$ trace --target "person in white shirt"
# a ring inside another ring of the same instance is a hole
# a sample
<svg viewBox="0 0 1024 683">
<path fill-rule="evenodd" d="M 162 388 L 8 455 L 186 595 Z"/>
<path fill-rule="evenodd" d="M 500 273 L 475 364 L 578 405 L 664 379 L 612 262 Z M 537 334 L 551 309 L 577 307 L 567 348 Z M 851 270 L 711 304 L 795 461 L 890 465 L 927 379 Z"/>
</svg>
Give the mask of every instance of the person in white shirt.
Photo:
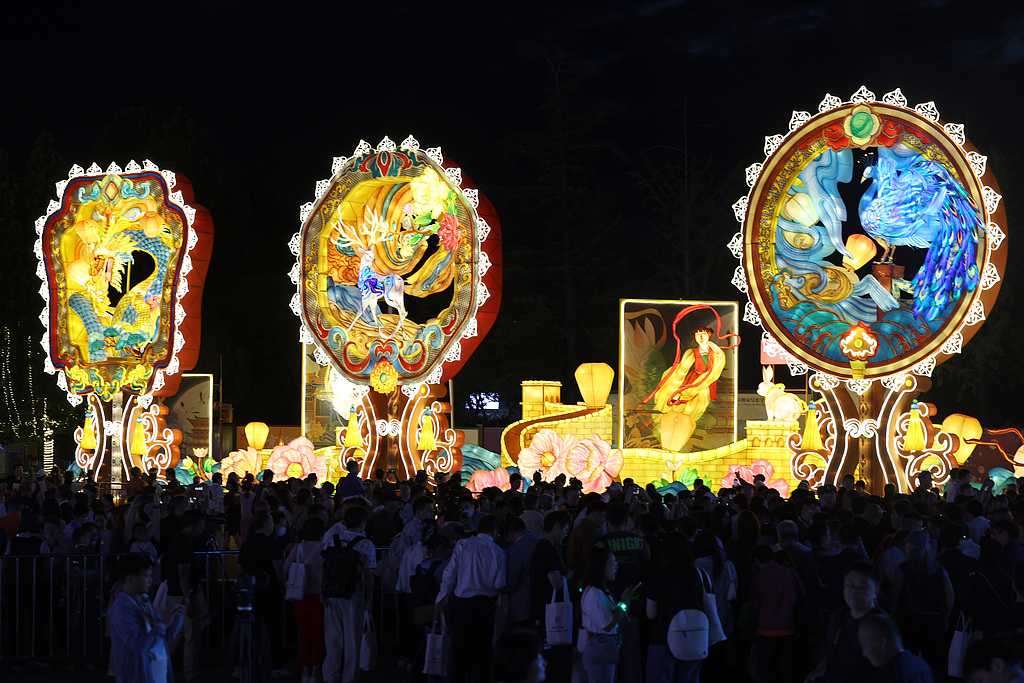
<svg viewBox="0 0 1024 683">
<path fill-rule="evenodd" d="M 990 522 L 984 515 L 985 511 L 981 502 L 976 499 L 969 500 L 964 508 L 966 524 L 970 538 L 975 544 L 980 543 L 981 538 L 990 526 Z"/>
<path fill-rule="evenodd" d="M 224 494 L 225 490 L 222 484 L 223 476 L 219 471 L 212 475 L 211 481 L 206 483 L 205 490 L 207 501 L 208 499 L 209 512 L 213 514 L 224 514 Z"/>
<path fill-rule="evenodd" d="M 333 526 L 323 535 L 323 548 L 331 547 L 337 542 L 348 543 L 362 555 L 361 568 L 362 576 L 360 584 L 350 598 L 325 597 L 324 631 L 326 654 L 323 665 L 323 680 L 327 683 L 350 683 L 357 678 L 364 613 L 372 603 L 373 585 L 373 571 L 376 567 L 375 549 L 372 541 L 365 537 L 365 528 L 369 513 L 367 508 L 360 505 L 350 505 L 343 514 L 342 522 Z"/>
<path fill-rule="evenodd" d="M 524 495 L 524 510 L 519 516 L 525 524 L 529 534 L 539 538 L 542 533 L 544 519 L 544 515 L 536 509 L 539 499 L 537 495 L 531 492 Z"/>
<path fill-rule="evenodd" d="M 587 565 L 583 579 L 584 590 L 581 599 L 581 624 L 587 638 L 581 637 L 580 649 L 583 656 L 583 664 L 590 683 L 614 683 L 620 647 L 619 625 L 624 619 L 629 605 L 636 596 L 636 586 L 630 586 L 623 592 L 621 604 L 615 602 L 608 588 L 608 583 L 615 579 L 617 571 L 617 563 L 614 553 L 602 546 L 593 546 L 588 553 Z"/>
<path fill-rule="evenodd" d="M 426 539 L 434 529 L 435 509 L 434 500 L 428 496 L 424 495 L 415 499 L 412 504 L 413 518 L 404 525 L 401 534 L 408 545 L 411 546 Z"/>
<path fill-rule="evenodd" d="M 145 523 L 139 522 L 133 525 L 133 541 L 130 547 L 130 553 L 144 553 L 148 555 L 154 563 L 157 562 L 158 556 L 157 549 L 150 539 L 149 531 Z"/>
<path fill-rule="evenodd" d="M 452 618 L 452 650 L 456 655 L 451 667 L 451 683 L 486 683 L 489 674 L 488 665 L 491 659 L 496 600 L 506 581 L 506 553 L 494 542 L 499 530 L 499 520 L 493 515 L 484 515 L 479 519 L 477 536 L 459 541 L 444 572 L 436 604 L 439 610 L 450 601 Z"/>
</svg>

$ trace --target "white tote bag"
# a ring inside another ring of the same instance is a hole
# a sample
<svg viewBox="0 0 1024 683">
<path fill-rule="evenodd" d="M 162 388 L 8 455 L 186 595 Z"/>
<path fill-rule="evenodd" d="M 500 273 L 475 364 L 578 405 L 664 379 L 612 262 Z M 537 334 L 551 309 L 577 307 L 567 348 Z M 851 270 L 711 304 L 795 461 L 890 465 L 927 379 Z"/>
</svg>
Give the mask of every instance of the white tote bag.
<svg viewBox="0 0 1024 683">
<path fill-rule="evenodd" d="M 438 620 L 435 616 L 431 632 L 427 634 L 426 641 L 425 659 L 423 673 L 441 676 L 447 676 L 448 653 L 450 646 L 449 638 L 446 632 L 446 623 L 443 615 L 440 615 L 440 629 L 438 629 Z"/>
<path fill-rule="evenodd" d="M 972 636 L 971 618 L 966 618 L 962 611 L 958 618 L 957 626 L 952 638 L 948 655 L 948 674 L 950 677 L 963 678 L 963 667 L 965 655 Z"/>
<path fill-rule="evenodd" d="M 360 670 L 367 671 L 375 670 L 377 666 L 378 650 L 378 642 L 372 617 L 368 610 L 364 615 L 362 639 L 359 654 L 359 666 Z"/>
<path fill-rule="evenodd" d="M 545 620 L 547 644 L 551 646 L 572 644 L 573 613 L 566 579 L 563 575 L 562 584 L 563 602 L 557 602 L 557 588 L 553 590 L 551 601 L 545 608 Z"/>
<path fill-rule="evenodd" d="M 703 570 L 698 569 L 704 590 L 703 601 L 704 609 L 708 622 L 708 642 L 712 645 L 725 640 L 726 636 L 723 629 L 718 611 L 716 596 L 709 576 Z"/>
<path fill-rule="evenodd" d="M 286 588 L 285 599 L 289 601 L 301 600 L 305 597 L 306 574 L 306 567 L 304 563 L 304 544 L 300 542 L 297 553 L 297 560 L 289 567 L 288 579 Z"/>
<path fill-rule="evenodd" d="M 160 585 L 154 597 L 152 603 L 158 614 L 166 620 L 168 588 L 168 580 L 163 580 Z"/>
</svg>

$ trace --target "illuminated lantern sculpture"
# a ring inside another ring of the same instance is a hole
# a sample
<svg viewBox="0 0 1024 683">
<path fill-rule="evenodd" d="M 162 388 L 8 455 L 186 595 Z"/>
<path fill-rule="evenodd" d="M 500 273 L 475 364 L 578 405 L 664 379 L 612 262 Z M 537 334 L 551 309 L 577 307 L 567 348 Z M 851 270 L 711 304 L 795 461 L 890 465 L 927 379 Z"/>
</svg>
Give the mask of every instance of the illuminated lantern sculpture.
<svg viewBox="0 0 1024 683">
<path fill-rule="evenodd" d="M 289 245 L 297 261 L 290 274 L 297 289 L 290 305 L 301 319 L 301 341 L 313 345 L 316 362 L 333 367 L 339 377 L 330 382 L 350 384 L 341 393 L 351 394 L 357 415 L 340 415 L 349 422 L 340 462 L 365 454 L 359 462 L 364 477 L 377 468 L 394 469 L 401 480 L 421 469 L 431 473 L 461 468 L 462 433 L 449 428 L 445 383 L 459 370 L 493 324 L 500 303 L 501 281 L 500 225 L 493 207 L 463 172 L 436 148 L 423 149 L 411 135 L 399 145 L 385 137 L 375 148 L 362 141 L 351 157 L 335 158 L 331 177 L 318 183 L 315 200 L 301 207 L 302 226 Z M 428 444 L 434 427 L 436 448 L 420 448 Z"/>
<path fill-rule="evenodd" d="M 854 271 L 858 270 L 869 262 L 877 253 L 877 247 L 875 241 L 863 234 L 854 234 L 849 237 L 846 244 L 846 249 L 849 255 L 843 255 L 843 266 L 850 270 Z"/>
<path fill-rule="evenodd" d="M 954 455 L 958 464 L 962 465 L 971 455 L 975 448 L 976 444 L 971 442 L 981 439 L 983 434 L 983 429 L 978 418 L 958 413 L 953 413 L 946 417 L 941 424 L 942 431 L 956 435 L 959 439 L 960 444 Z"/>
<path fill-rule="evenodd" d="M 661 419 L 661 443 L 666 450 L 675 451 L 680 451 L 696 429 L 696 422 L 688 415 L 676 412 L 664 413 Z"/>
<path fill-rule="evenodd" d="M 107 169 L 72 167 L 67 180 L 57 183 L 58 200 L 51 202 L 46 214 L 36 221 L 38 272 L 43 282 L 46 367 L 76 406 L 86 397 L 98 431 L 96 449 L 84 448 L 80 440 L 75 462 L 98 477 L 109 475 L 115 482 L 128 475 L 131 464 L 145 470 L 157 465 L 144 457 L 158 457 L 151 448 L 128 448 L 133 425 L 157 396 L 175 394 L 182 372 L 193 368 L 199 352 L 201 298 L 212 246 L 213 224 L 208 212 L 194 202 L 188 179 L 146 161 L 141 166 L 133 161 L 124 170 L 112 163 Z M 150 456 L 139 456 L 135 452 L 145 450 Z"/>
<path fill-rule="evenodd" d="M 262 422 L 250 422 L 245 426 L 244 431 L 248 445 L 258 451 L 264 448 L 269 432 L 268 426 Z"/>
<path fill-rule="evenodd" d="M 935 366 L 963 349 L 984 321 L 999 292 L 1007 261 L 1006 218 L 998 186 L 986 158 L 968 141 L 962 125 L 942 121 L 932 101 L 911 106 L 899 88 L 879 98 L 863 86 L 846 101 L 827 94 L 814 112 L 794 111 L 786 134 L 765 137 L 764 160 L 747 168 L 749 194 L 732 205 L 741 229 L 727 245 L 739 262 L 732 281 L 749 299 L 743 319 L 764 328 L 764 337 L 792 355 L 791 370 L 796 374 L 814 371 L 808 386 L 821 394 L 816 413 L 827 454 L 825 468 L 806 464 L 823 456 L 813 433 L 789 435 L 792 475 L 819 483 L 838 484 L 844 475 L 856 473 L 878 491 L 890 481 L 906 492 L 922 466 L 930 470 L 937 485 L 947 481 L 959 440 L 930 426 L 935 406 L 914 401 L 928 387 Z M 867 273 L 858 274 L 882 247 L 883 251 Z M 923 261 L 906 258 L 912 249 L 923 250 Z"/>
<path fill-rule="evenodd" d="M 605 363 L 584 363 L 579 366 L 574 374 L 585 404 L 589 407 L 602 407 L 606 404 L 611 388 L 614 376 L 614 370 Z"/>
</svg>

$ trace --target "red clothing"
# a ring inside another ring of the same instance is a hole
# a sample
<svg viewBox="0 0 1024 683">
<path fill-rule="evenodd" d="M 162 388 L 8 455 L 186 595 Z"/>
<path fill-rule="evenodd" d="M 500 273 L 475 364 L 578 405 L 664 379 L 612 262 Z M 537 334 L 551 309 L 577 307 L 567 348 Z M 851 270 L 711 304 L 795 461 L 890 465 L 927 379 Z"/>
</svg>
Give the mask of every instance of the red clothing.
<svg viewBox="0 0 1024 683">
<path fill-rule="evenodd" d="M 325 657 L 324 616 L 324 606 L 318 594 L 307 594 L 303 600 L 297 600 L 293 602 L 293 608 L 299 631 L 299 660 L 300 666 L 322 666 Z"/>
<path fill-rule="evenodd" d="M 698 383 L 709 368 L 709 352 L 695 352 L 693 369 L 686 378 L 685 385 L 692 385 Z M 717 400 L 717 382 L 713 382 L 708 386 L 710 400 Z"/>
<path fill-rule="evenodd" d="M 8 542 L 12 541 L 18 534 L 22 516 L 20 513 L 10 513 L 0 519 L 0 529 L 4 534 Z"/>
<path fill-rule="evenodd" d="M 792 568 L 783 566 L 773 561 L 760 569 L 753 579 L 751 586 L 750 603 L 758 611 L 757 634 L 767 636 L 779 636 L 794 635 L 795 629 L 794 608 L 798 599 L 804 596 L 804 590 L 797 574 Z"/>
</svg>

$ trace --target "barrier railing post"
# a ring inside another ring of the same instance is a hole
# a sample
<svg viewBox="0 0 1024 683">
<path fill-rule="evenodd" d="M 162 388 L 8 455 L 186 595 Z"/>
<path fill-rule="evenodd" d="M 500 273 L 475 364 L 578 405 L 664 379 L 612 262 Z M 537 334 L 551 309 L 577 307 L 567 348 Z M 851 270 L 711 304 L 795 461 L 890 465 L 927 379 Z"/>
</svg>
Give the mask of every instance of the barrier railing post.
<svg viewBox="0 0 1024 683">
<path fill-rule="evenodd" d="M 10 635 L 5 631 L 0 646 L 0 671 L 7 660 L 51 658 L 55 657 L 76 658 L 108 655 L 110 649 L 105 636 L 106 610 L 110 589 L 115 582 L 118 558 L 128 553 L 79 553 L 66 555 L 11 555 L 0 558 L 3 566 L 0 576 L 0 623 L 12 626 Z M 231 596 L 235 569 L 229 569 L 228 562 L 238 551 L 203 552 L 203 574 L 201 585 L 207 598 L 210 621 L 207 632 L 201 642 L 204 650 L 227 648 L 229 609 L 234 602 Z M 214 618 L 219 619 L 220 642 L 215 635 Z M 156 584 L 151 588 L 154 593 L 160 587 Z"/>
</svg>

